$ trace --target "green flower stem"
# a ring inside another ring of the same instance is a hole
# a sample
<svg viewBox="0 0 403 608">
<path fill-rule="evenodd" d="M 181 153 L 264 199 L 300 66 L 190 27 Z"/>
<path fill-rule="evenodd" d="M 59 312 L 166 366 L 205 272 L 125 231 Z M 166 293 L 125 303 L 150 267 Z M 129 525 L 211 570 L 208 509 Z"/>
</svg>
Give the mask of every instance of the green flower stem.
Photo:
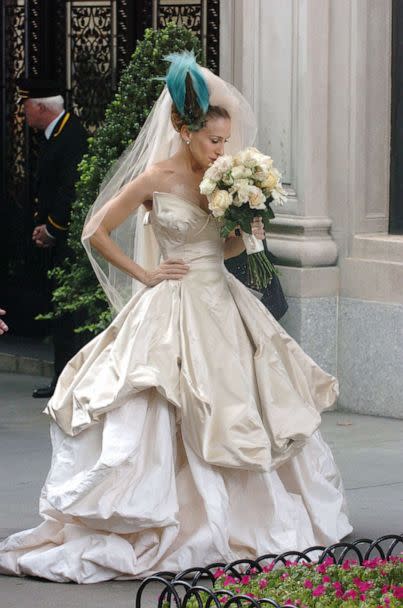
<svg viewBox="0 0 403 608">
<path fill-rule="evenodd" d="M 274 275 L 278 275 L 279 273 L 263 251 L 247 255 L 247 260 L 248 282 L 251 287 L 257 289 L 265 289 L 270 283 Z"/>
</svg>

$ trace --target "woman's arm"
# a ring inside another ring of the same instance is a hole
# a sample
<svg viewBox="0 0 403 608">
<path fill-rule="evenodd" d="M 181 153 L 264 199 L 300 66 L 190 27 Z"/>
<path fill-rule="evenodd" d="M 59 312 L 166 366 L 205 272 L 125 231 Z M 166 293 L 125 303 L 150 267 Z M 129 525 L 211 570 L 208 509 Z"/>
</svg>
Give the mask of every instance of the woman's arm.
<svg viewBox="0 0 403 608">
<path fill-rule="evenodd" d="M 224 259 L 228 259 L 233 257 L 237 257 L 239 255 L 245 250 L 245 246 L 241 236 L 230 235 L 226 240 L 224 246 Z"/>
<path fill-rule="evenodd" d="M 164 280 L 169 279 L 180 280 L 188 271 L 189 267 L 181 260 L 166 260 L 154 270 L 147 271 L 125 254 L 115 242 L 111 239 L 110 234 L 114 229 L 125 221 L 129 215 L 138 209 L 140 205 L 152 199 L 153 184 L 155 184 L 155 173 L 151 170 L 143 173 L 125 187 L 119 194 L 106 204 L 107 209 L 105 214 L 97 229 L 90 237 L 90 243 L 106 260 L 130 276 L 150 287 L 155 285 Z"/>
</svg>

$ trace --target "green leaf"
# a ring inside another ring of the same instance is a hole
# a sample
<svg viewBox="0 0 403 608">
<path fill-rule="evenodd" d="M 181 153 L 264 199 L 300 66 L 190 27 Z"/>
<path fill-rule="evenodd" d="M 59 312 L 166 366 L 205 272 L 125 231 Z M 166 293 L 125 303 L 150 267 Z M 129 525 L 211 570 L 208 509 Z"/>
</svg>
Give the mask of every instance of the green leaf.
<svg viewBox="0 0 403 608">
<path fill-rule="evenodd" d="M 220 229 L 220 236 L 223 238 L 227 238 L 230 233 L 236 228 L 237 224 L 237 222 L 230 220 L 226 220 L 224 224 Z"/>
</svg>

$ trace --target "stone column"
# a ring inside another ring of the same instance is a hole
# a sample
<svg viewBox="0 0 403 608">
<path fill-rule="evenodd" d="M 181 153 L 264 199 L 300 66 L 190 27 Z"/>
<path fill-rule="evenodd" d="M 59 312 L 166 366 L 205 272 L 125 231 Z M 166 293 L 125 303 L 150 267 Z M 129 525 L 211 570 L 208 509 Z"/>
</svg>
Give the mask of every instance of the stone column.
<svg viewBox="0 0 403 608">
<path fill-rule="evenodd" d="M 231 79 L 242 91 L 252 104 L 258 117 L 259 125 L 258 147 L 271 155 L 283 174 L 283 181 L 287 184 L 289 199 L 283 208 L 274 208 L 276 216 L 268 241 L 269 248 L 278 257 L 282 283 L 289 303 L 289 310 L 283 321 L 286 328 L 313 357 L 329 371 L 336 372 L 336 331 L 338 283 L 337 246 L 331 235 L 331 222 L 328 206 L 328 116 L 329 0 L 252 0 L 226 0 L 222 2 L 221 60 L 223 77 Z"/>
</svg>

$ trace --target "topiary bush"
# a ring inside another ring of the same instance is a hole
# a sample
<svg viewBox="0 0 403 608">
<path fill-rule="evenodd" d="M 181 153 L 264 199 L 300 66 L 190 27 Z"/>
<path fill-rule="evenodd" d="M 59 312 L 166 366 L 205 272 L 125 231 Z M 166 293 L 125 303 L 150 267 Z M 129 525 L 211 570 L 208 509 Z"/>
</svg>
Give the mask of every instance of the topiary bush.
<svg viewBox="0 0 403 608">
<path fill-rule="evenodd" d="M 201 50 L 199 41 L 191 31 L 185 28 L 170 24 L 165 28 L 158 31 L 147 29 L 143 38 L 137 45 L 130 62 L 122 74 L 116 95 L 106 110 L 104 123 L 98 129 L 94 137 L 89 138 L 89 150 L 80 164 L 80 177 L 77 187 L 77 198 L 72 208 L 69 232 L 69 243 L 74 255 L 60 267 L 53 269 L 50 273 L 57 285 L 53 293 L 54 312 L 46 317 L 57 318 L 67 312 L 80 312 L 80 318 L 84 319 L 82 326 L 75 329 L 79 332 L 86 331 L 96 333 L 105 328 L 110 321 L 112 316 L 106 297 L 98 282 L 81 244 L 81 234 L 84 221 L 89 208 L 96 198 L 102 181 L 107 171 L 124 150 L 137 136 L 153 105 L 162 91 L 164 83 L 154 78 L 165 75 L 168 63 L 162 59 L 169 53 L 193 49 L 200 63 Z"/>
</svg>

